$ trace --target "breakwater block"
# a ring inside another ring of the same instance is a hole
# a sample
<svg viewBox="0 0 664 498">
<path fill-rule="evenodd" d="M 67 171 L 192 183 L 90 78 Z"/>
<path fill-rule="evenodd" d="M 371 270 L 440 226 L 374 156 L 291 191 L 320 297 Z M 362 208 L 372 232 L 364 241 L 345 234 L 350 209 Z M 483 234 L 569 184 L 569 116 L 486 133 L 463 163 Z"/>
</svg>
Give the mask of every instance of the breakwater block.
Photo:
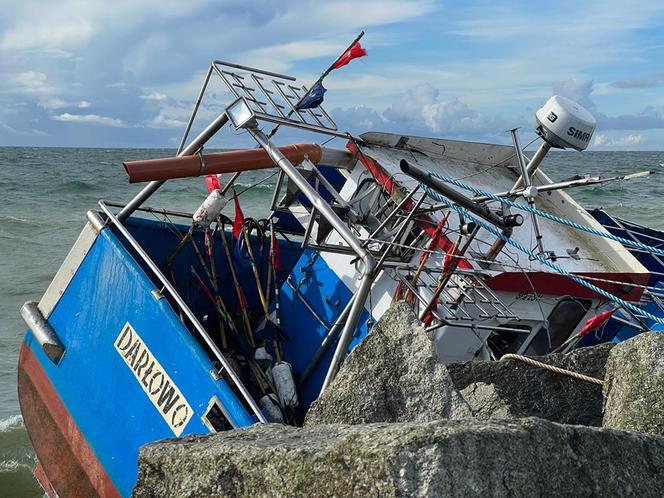
<svg viewBox="0 0 664 498">
<path fill-rule="evenodd" d="M 604 426 L 656 434 L 664 435 L 664 332 L 650 332 L 641 334 L 618 344 L 612 349 L 607 362 L 604 389 Z"/>
<path fill-rule="evenodd" d="M 300 428 L 270 424 L 206 436 L 193 436 L 146 445 L 140 449 L 138 482 L 134 491 L 134 497 L 265 496 L 321 497 L 411 496 L 415 497 L 444 496 L 458 497 L 477 496 L 659 496 L 664 486 L 664 438 L 640 433 L 559 424 L 536 418 L 481 421 L 471 419 L 360 425 L 323 425 Z"/>
</svg>

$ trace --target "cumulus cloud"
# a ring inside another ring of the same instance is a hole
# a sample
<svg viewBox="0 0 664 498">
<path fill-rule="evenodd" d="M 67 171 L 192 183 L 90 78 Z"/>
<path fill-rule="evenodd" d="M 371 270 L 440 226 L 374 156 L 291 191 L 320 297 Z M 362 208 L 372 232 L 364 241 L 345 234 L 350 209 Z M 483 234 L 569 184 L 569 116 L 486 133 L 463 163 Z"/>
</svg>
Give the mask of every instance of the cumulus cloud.
<svg viewBox="0 0 664 498">
<path fill-rule="evenodd" d="M 595 104 L 589 99 L 594 89 L 594 83 L 592 79 L 569 79 L 555 82 L 552 84 L 553 93 L 566 97 L 582 105 L 591 111 L 595 110 L 596 108 Z"/>
<path fill-rule="evenodd" d="M 642 145 L 646 140 L 644 136 L 639 134 L 631 134 L 624 136 L 611 139 L 606 134 L 599 134 L 595 136 L 593 145 L 600 148 L 633 148 Z"/>
<path fill-rule="evenodd" d="M 56 97 L 51 97 L 45 99 L 39 100 L 37 103 L 38 106 L 44 109 L 50 110 L 54 110 L 61 109 L 69 107 L 76 107 L 82 109 L 89 108 L 92 104 L 90 102 L 85 100 L 77 101 L 70 101 L 66 100 Z"/>
<path fill-rule="evenodd" d="M 471 108 L 456 96 L 442 97 L 439 90 L 427 84 L 415 87 L 398 96 L 383 114 L 387 121 L 404 124 L 412 129 L 423 129 L 435 133 L 442 133 L 452 135 L 494 133 L 498 130 L 505 127 L 505 122 L 493 117 L 486 116 Z"/>
<path fill-rule="evenodd" d="M 161 113 L 158 116 L 148 122 L 146 126 L 152 128 L 167 128 L 182 129 L 186 126 L 187 122 L 183 120 L 172 117 L 169 117 Z"/>
<path fill-rule="evenodd" d="M 642 111 L 631 114 L 623 114 L 612 116 L 606 114 L 591 100 L 591 96 L 594 90 L 594 82 L 590 79 L 569 79 L 571 80 L 560 81 L 553 84 L 553 92 L 567 97 L 578 102 L 589 109 L 597 119 L 597 130 L 644 130 L 664 128 L 664 109 L 651 106 L 645 107 Z"/>
<path fill-rule="evenodd" d="M 40 94 L 42 95 L 55 93 L 56 89 L 50 81 L 44 72 L 31 70 L 6 74 L 5 78 L 6 89 L 11 92 L 15 92 L 25 94 Z"/>
<path fill-rule="evenodd" d="M 167 99 L 167 95 L 164 94 L 159 92 L 152 92 L 144 95 L 142 95 L 138 98 L 145 100 L 151 100 L 162 101 Z"/>
<path fill-rule="evenodd" d="M 347 108 L 337 108 L 332 111 L 332 115 L 341 128 L 355 132 L 374 130 L 392 131 L 405 133 L 455 137 L 481 137 L 498 136 L 513 125 L 510 121 L 491 114 L 482 113 L 471 107 L 456 96 L 442 96 L 441 91 L 427 84 L 416 86 L 395 96 L 391 104 L 382 112 L 368 106 L 355 106 Z"/>
<path fill-rule="evenodd" d="M 372 130 L 379 129 L 385 126 L 386 120 L 375 110 L 366 106 L 357 106 L 346 109 L 336 108 L 331 112 L 336 122 L 343 125 L 346 129 L 361 130 Z"/>
<path fill-rule="evenodd" d="M 131 126 L 119 119 L 93 114 L 81 115 L 77 114 L 63 113 L 61 114 L 52 116 L 51 120 L 72 123 L 79 123 L 94 124 L 113 127 L 122 128 Z"/>
</svg>

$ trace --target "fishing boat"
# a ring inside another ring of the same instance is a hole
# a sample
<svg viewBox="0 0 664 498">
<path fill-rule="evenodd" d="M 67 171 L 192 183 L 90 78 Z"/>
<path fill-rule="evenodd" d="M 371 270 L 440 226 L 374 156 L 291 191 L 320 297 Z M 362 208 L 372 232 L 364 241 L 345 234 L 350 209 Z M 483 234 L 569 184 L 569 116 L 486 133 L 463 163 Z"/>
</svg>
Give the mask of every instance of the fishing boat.
<svg viewBox="0 0 664 498">
<path fill-rule="evenodd" d="M 20 311 L 28 326 L 20 352 L 18 382 L 21 411 L 39 462 L 35 474 L 49 496 L 91 495 L 129 496 L 137 479 L 137 452 L 142 445 L 164 438 L 211 433 L 271 422 L 300 425 L 309 406 L 332 381 L 347 355 L 366 335 L 395 300 L 406 300 L 426 326 L 441 362 L 496 359 L 508 353 L 541 355 L 574 347 L 600 314 L 623 310 L 629 323 L 650 315 L 641 302 L 654 274 L 631 251 L 630 238 L 613 233 L 565 192 L 570 188 L 612 180 L 588 177 L 555 183 L 539 168 L 550 148 L 585 149 L 594 130 L 594 118 L 578 104 L 558 96 L 550 99 L 535 117 L 541 145 L 530 158 L 522 148 L 517 129 L 511 132 L 513 146 L 507 146 L 374 132 L 355 136 L 340 130 L 321 105 L 300 106 L 312 93 L 290 76 L 216 60 L 210 66 L 176 156 L 124 163 L 129 182 L 147 184 L 128 204 L 100 200 L 40 302 L 27 302 Z M 263 219 L 243 218 L 238 197 L 230 193 L 235 179 L 244 172 L 262 170 L 277 175 L 272 198 Z M 166 182 L 193 176 L 205 177 L 209 194 L 196 213 L 147 206 L 148 199 Z M 228 99 L 221 114 L 191 141 L 188 135 L 213 75 L 226 85 Z M 248 133 L 259 147 L 240 151 L 206 152 L 203 146 L 224 127 Z M 280 126 L 346 142 L 346 149 L 331 149 L 312 142 L 277 147 L 272 136 Z"/>
</svg>

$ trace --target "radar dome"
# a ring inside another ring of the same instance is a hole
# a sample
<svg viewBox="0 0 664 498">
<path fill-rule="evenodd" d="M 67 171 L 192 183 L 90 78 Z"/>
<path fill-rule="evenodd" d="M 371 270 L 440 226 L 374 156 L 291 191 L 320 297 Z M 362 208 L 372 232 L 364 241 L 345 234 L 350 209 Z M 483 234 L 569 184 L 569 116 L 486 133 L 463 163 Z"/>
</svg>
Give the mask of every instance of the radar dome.
<svg viewBox="0 0 664 498">
<path fill-rule="evenodd" d="M 590 112 L 577 103 L 567 98 L 557 95 L 552 97 L 537 111 L 536 116 L 538 127 L 538 131 L 544 140 L 554 147 L 561 148 L 571 148 L 581 151 L 587 148 L 596 126 L 596 121 Z"/>
</svg>

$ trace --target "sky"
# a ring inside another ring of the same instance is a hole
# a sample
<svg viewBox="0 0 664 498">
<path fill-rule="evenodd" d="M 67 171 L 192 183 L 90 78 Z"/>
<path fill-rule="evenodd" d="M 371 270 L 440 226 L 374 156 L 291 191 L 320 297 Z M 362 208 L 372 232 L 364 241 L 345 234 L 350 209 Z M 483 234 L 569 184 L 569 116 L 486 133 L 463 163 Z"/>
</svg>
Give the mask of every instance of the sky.
<svg viewBox="0 0 664 498">
<path fill-rule="evenodd" d="M 660 0 L 620 1 L 612 0 L 575 2 L 388 0 L 116 0 L 0 1 L 0 146 L 139 147 L 177 147 L 207 69 L 214 58 L 293 75 L 302 84 L 311 84 L 361 30 L 366 31 L 362 43 L 369 55 L 331 73 L 324 82 L 327 92 L 324 105 L 341 129 L 357 134 L 367 131 L 385 131 L 444 138 L 509 143 L 509 128 L 520 127 L 525 140 L 533 137 L 535 111 L 553 94 L 564 95 L 581 103 L 598 119 L 592 150 L 664 150 L 664 3 Z M 232 101 L 215 75 L 193 130 L 203 128 Z M 215 139 L 215 146 L 232 147 L 249 144 L 247 136 L 226 130 Z M 288 130 L 277 135 L 283 142 L 292 138 Z M 325 137 L 314 135 L 307 139 L 321 142 Z"/>
</svg>

